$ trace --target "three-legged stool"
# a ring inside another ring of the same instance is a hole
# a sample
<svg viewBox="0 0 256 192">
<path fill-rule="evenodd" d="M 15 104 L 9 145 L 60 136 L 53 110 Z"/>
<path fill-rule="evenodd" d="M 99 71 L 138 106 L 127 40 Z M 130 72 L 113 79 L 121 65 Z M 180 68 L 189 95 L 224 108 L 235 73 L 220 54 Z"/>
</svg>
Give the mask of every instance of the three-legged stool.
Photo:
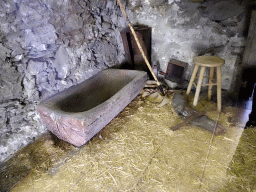
<svg viewBox="0 0 256 192">
<path fill-rule="evenodd" d="M 199 93 L 200 95 L 201 86 L 209 86 L 208 89 L 208 97 L 209 101 L 211 99 L 212 91 L 212 87 L 213 85 L 217 85 L 217 108 L 220 113 L 221 109 L 221 67 L 225 62 L 225 60 L 221 58 L 214 56 L 199 56 L 194 58 L 194 60 L 195 66 L 189 83 L 186 94 L 188 95 L 191 91 L 192 85 L 195 85 L 196 89 L 195 98 L 194 96 L 193 106 L 196 106 L 198 101 Z M 207 66 L 210 70 L 209 75 L 210 76 L 204 77 L 204 74 Z M 214 73 L 215 67 L 217 70 L 216 74 L 217 78 L 216 77 L 217 80 L 215 84 L 213 80 L 214 78 Z M 203 78 L 208 78 L 209 79 L 208 84 L 202 84 Z M 197 77 L 197 71 L 198 73 L 199 65 L 201 68 L 199 76 L 200 77 Z M 196 78 L 198 78 L 198 80 L 197 84 L 194 82 Z"/>
</svg>

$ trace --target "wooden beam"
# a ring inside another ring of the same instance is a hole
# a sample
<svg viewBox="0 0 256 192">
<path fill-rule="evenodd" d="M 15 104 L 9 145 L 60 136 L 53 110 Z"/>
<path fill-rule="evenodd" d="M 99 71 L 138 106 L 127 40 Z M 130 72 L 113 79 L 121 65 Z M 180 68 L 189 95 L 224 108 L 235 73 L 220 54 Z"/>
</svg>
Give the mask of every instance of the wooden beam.
<svg viewBox="0 0 256 192">
<path fill-rule="evenodd" d="M 249 30 L 246 44 L 245 49 L 243 56 L 243 66 L 252 66 L 256 67 L 256 59 L 255 55 L 256 53 L 256 10 L 253 10 L 251 14 L 251 18 Z"/>
</svg>

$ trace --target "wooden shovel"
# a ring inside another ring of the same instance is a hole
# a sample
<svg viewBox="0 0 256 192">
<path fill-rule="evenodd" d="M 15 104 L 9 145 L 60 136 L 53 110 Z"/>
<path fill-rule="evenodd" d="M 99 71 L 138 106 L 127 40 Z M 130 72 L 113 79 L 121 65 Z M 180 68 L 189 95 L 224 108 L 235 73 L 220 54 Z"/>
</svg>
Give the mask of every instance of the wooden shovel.
<svg viewBox="0 0 256 192">
<path fill-rule="evenodd" d="M 157 83 L 159 89 L 164 96 L 164 93 L 163 88 L 161 84 L 158 80 L 152 69 L 152 68 L 143 50 L 136 33 L 135 32 L 134 28 L 133 27 L 129 21 L 128 17 L 123 6 L 123 5 L 120 0 L 117 0 L 122 11 L 124 16 L 126 19 L 128 23 L 130 29 L 133 35 L 137 45 L 147 66 L 153 77 Z"/>
</svg>

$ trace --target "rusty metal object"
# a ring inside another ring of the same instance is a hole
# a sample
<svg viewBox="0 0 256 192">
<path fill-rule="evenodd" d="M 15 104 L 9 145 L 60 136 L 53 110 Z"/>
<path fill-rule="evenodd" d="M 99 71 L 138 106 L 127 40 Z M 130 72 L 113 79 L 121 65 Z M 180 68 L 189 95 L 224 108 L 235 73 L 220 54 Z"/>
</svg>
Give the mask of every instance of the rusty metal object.
<svg viewBox="0 0 256 192">
<path fill-rule="evenodd" d="M 184 74 L 186 69 L 187 69 L 188 64 L 187 63 L 172 59 L 168 64 L 167 67 L 166 72 L 159 71 L 162 76 L 163 74 L 165 78 L 166 79 L 170 81 L 178 83 L 182 83 Z"/>
<path fill-rule="evenodd" d="M 220 125 L 215 121 L 209 118 L 208 118 L 206 114 L 202 114 L 205 112 L 198 112 L 189 107 L 187 107 L 188 104 L 186 99 L 183 95 L 179 94 L 174 94 L 173 98 L 172 99 L 172 104 L 174 108 L 175 112 L 176 112 L 181 116 L 186 118 L 184 122 L 171 128 L 172 130 L 176 130 L 180 128 L 182 126 L 188 123 L 189 123 L 195 126 L 201 127 L 212 132 L 215 135 L 221 135 L 225 133 L 226 132 L 226 128 L 225 127 Z"/>
<path fill-rule="evenodd" d="M 199 112 L 195 113 L 191 116 L 187 118 L 181 123 L 175 126 L 170 128 L 170 129 L 174 131 L 185 125 L 195 119 L 201 116 L 205 115 L 205 112 Z"/>
</svg>

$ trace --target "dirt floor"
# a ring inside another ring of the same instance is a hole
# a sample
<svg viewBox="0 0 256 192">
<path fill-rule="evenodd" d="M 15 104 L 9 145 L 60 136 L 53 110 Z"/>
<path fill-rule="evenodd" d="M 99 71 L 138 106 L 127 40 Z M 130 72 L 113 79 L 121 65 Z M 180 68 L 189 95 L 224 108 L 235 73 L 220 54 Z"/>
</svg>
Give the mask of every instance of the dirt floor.
<svg viewBox="0 0 256 192">
<path fill-rule="evenodd" d="M 223 135 L 217 136 L 205 129 L 188 124 L 175 131 L 169 129 L 173 126 L 184 121 L 174 110 L 171 104 L 159 108 L 156 103 L 152 103 L 140 95 L 115 118 L 87 144 L 79 148 L 73 146 L 57 138 L 49 133 L 33 144 L 20 151 L 16 156 L 1 166 L 0 186 L 2 191 L 11 191 L 15 192 L 56 191 L 88 191 L 139 191 L 143 192 L 158 191 L 190 192 L 195 191 L 256 191 L 256 129 L 243 129 L 250 111 L 244 109 L 229 107 L 224 105 L 220 114 L 216 111 L 216 103 L 201 99 L 196 109 L 205 111 L 208 117 L 226 128 L 227 132 Z M 190 106 L 192 101 L 190 97 Z"/>
</svg>

